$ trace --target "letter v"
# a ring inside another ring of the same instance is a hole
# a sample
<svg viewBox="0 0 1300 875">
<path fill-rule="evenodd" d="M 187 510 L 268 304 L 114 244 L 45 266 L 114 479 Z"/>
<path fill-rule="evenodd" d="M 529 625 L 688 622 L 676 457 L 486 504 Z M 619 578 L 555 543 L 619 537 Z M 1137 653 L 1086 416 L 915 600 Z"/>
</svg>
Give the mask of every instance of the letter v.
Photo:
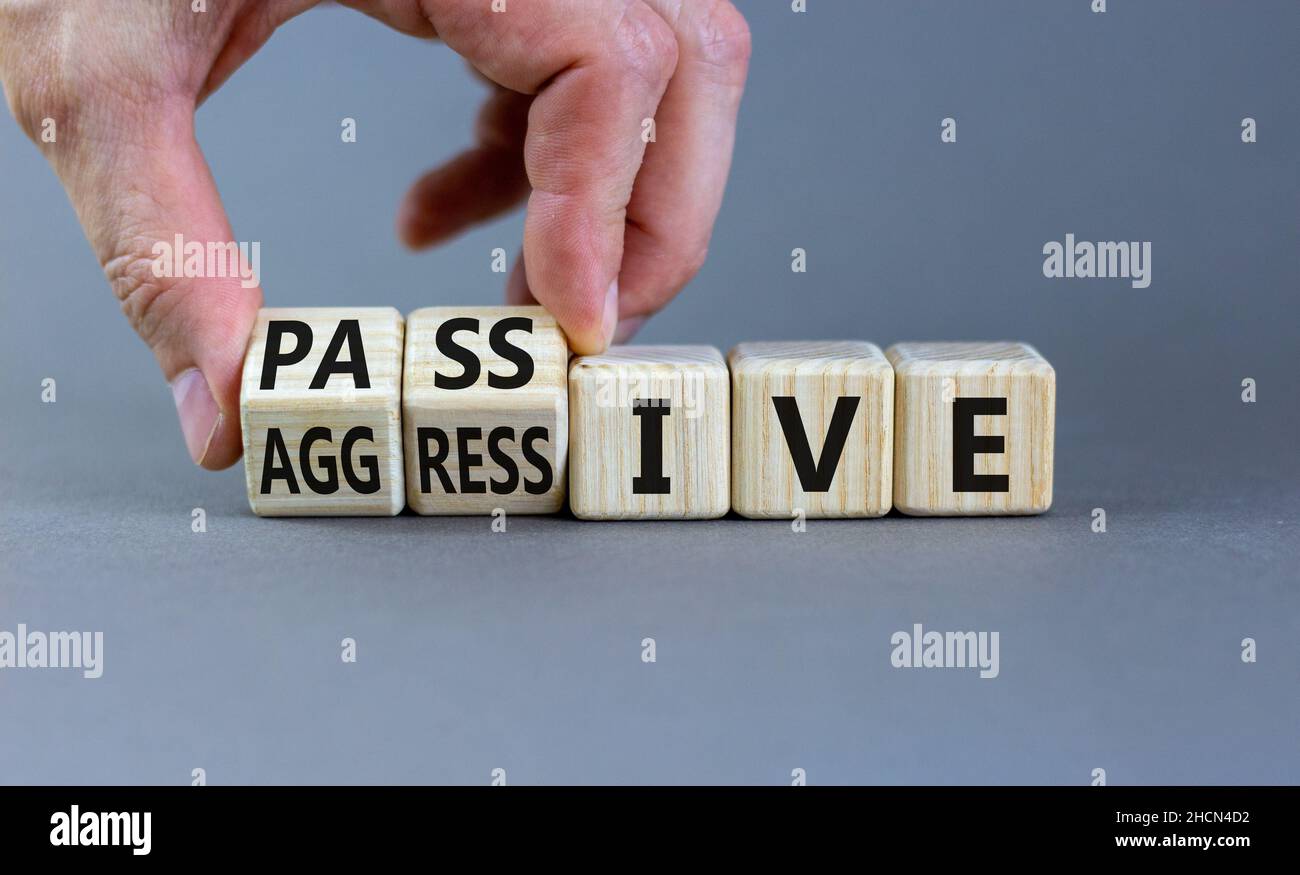
<svg viewBox="0 0 1300 875">
<path fill-rule="evenodd" d="M 842 396 L 837 399 L 829 428 L 822 448 L 821 457 L 814 463 L 811 450 L 795 398 L 791 396 L 773 396 L 772 401 L 777 413 L 802 489 L 810 494 L 829 491 L 860 400 L 859 396 Z"/>
</svg>

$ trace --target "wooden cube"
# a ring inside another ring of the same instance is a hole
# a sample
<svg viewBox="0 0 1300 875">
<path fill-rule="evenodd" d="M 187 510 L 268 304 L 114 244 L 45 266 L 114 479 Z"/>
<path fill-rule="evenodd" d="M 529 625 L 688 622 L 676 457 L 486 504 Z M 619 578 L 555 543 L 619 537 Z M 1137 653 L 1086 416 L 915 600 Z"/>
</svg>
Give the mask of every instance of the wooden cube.
<svg viewBox="0 0 1300 875">
<path fill-rule="evenodd" d="M 696 519 L 721 517 L 728 511 L 730 470 L 729 383 L 727 366 L 717 348 L 702 346 L 615 346 L 604 354 L 574 358 L 569 370 L 570 428 L 573 452 L 570 467 L 570 505 L 575 516 L 584 519 Z"/>
<path fill-rule="evenodd" d="M 1044 513 L 1052 500 L 1055 402 L 1055 374 L 1051 365 L 1032 347 L 1024 343 L 996 342 L 974 343 L 908 343 L 895 344 L 885 353 L 896 370 L 894 504 L 902 513 L 917 515 L 1007 515 Z"/>
<path fill-rule="evenodd" d="M 241 417 L 247 489 L 251 508 L 258 515 L 350 516 L 399 514 L 405 501 L 401 428 L 401 373 L 404 339 L 404 320 L 394 308 L 370 308 L 297 308 L 263 309 L 259 312 L 244 362 L 241 390 Z"/>
<path fill-rule="evenodd" d="M 568 344 L 555 319 L 542 307 L 439 307 L 417 310 L 408 316 L 403 404 L 408 506 L 426 515 L 489 514 L 498 508 L 510 513 L 554 513 L 562 508 L 566 490 L 568 455 Z"/>
<path fill-rule="evenodd" d="M 790 518 L 797 509 L 809 518 L 877 517 L 891 509 L 893 466 L 894 370 L 877 345 L 861 341 L 741 343 L 729 355 L 732 384 L 732 506 L 739 514 L 753 518 Z"/>
</svg>

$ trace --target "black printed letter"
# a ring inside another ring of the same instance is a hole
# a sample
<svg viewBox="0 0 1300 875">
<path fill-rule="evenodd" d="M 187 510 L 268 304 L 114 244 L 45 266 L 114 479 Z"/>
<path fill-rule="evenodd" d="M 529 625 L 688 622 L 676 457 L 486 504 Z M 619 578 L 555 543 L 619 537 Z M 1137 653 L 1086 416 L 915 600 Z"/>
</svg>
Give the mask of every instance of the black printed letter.
<svg viewBox="0 0 1300 875">
<path fill-rule="evenodd" d="M 543 454 L 535 449 L 533 442 L 538 440 L 549 443 L 549 430 L 542 426 L 534 426 L 527 429 L 523 434 L 521 443 L 523 455 L 538 471 L 540 476 L 537 481 L 524 480 L 526 494 L 541 495 L 545 494 L 551 489 L 554 477 L 553 470 L 549 461 Z"/>
<path fill-rule="evenodd" d="M 1007 401 L 1005 397 L 971 397 L 953 399 L 953 492 L 1009 492 L 1009 475 L 975 475 L 974 470 L 974 454 L 1000 454 L 1005 452 L 1003 436 L 975 436 L 974 431 L 974 418 L 979 415 L 1006 416 Z"/>
<path fill-rule="evenodd" d="M 309 387 L 314 390 L 324 388 L 333 373 L 350 373 L 353 377 L 354 386 L 359 389 L 369 389 L 370 385 L 359 320 L 341 320 L 334 334 Z M 344 341 L 348 343 L 349 361 L 344 363 L 337 361 Z"/>
<path fill-rule="evenodd" d="M 367 426 L 357 426 L 350 429 L 345 435 L 341 449 L 342 464 L 344 476 L 350 487 L 359 494 L 372 494 L 380 491 L 381 483 L 377 456 L 370 454 L 358 457 L 359 466 L 370 475 L 366 480 L 359 480 L 352 464 L 352 451 L 354 443 L 358 440 L 364 440 L 374 443 L 373 430 Z"/>
<path fill-rule="evenodd" d="M 450 377 L 435 372 L 434 383 L 437 388 L 452 390 L 464 389 L 473 386 L 478 379 L 481 371 L 480 361 L 473 351 L 459 345 L 454 339 L 455 333 L 463 330 L 478 333 L 479 323 L 476 318 L 468 317 L 451 318 L 439 325 L 435 338 L 438 351 L 444 356 L 461 364 L 464 370 L 460 376 Z"/>
<path fill-rule="evenodd" d="M 500 320 L 493 325 L 489 338 L 490 347 L 497 354 L 516 365 L 517 371 L 513 376 L 501 377 L 489 372 L 488 383 L 490 387 L 500 389 L 514 389 L 528 384 L 534 374 L 534 361 L 527 351 L 509 342 L 506 336 L 511 330 L 519 330 L 531 333 L 533 326 L 532 319 L 525 317 L 513 317 Z"/>
<path fill-rule="evenodd" d="M 311 451 L 314 444 L 318 441 L 332 442 L 332 435 L 330 429 L 320 426 L 309 428 L 303 435 L 300 445 L 300 466 L 304 480 L 312 491 L 321 495 L 328 495 L 337 492 L 339 488 L 336 463 L 332 456 L 325 455 L 320 458 L 320 465 L 326 475 L 324 481 L 316 477 L 311 465 Z"/>
<path fill-rule="evenodd" d="M 670 399 L 637 399 L 633 400 L 633 415 L 641 419 L 641 474 L 633 478 L 633 494 L 669 494 L 671 490 L 671 479 L 663 475 L 663 418 L 672 414 Z"/>
<path fill-rule="evenodd" d="M 418 427 L 416 443 L 418 450 L 421 490 L 421 494 L 429 494 L 431 490 L 431 471 L 436 471 L 443 491 L 448 494 L 455 494 L 456 490 L 444 466 L 450 449 L 448 437 L 442 429 L 431 427 Z M 430 456 L 428 443 L 432 440 L 438 441 L 438 449 L 435 455 Z"/>
<path fill-rule="evenodd" d="M 294 320 L 273 320 L 268 323 L 266 344 L 263 359 L 263 365 L 259 389 L 270 390 L 275 388 L 276 374 L 278 367 L 296 364 L 305 359 L 313 343 L 313 334 L 309 324 Z M 280 348 L 282 338 L 286 333 L 295 335 L 296 344 L 291 352 L 285 353 Z"/>
<path fill-rule="evenodd" d="M 281 432 L 280 428 L 269 428 L 266 437 L 266 449 L 260 493 L 264 495 L 271 495 L 273 480 L 284 479 L 290 494 L 300 494 L 300 489 L 295 476 Z"/>
<path fill-rule="evenodd" d="M 797 401 L 793 396 L 773 396 L 772 401 L 782 428 L 801 487 L 806 493 L 823 493 L 829 491 L 860 401 L 860 396 L 842 396 L 837 399 L 820 457 L 815 464 L 799 411 Z"/>
</svg>

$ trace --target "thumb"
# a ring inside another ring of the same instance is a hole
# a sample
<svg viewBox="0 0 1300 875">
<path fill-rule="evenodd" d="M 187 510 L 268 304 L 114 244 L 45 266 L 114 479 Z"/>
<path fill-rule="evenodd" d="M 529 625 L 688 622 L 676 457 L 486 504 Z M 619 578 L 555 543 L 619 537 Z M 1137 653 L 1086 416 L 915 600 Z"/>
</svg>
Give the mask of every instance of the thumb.
<svg viewBox="0 0 1300 875">
<path fill-rule="evenodd" d="M 95 155 L 55 161 L 90 241 L 126 316 L 154 353 L 170 386 L 188 453 L 197 464 L 216 471 L 238 461 L 242 447 L 239 417 L 240 378 L 246 343 L 262 300 L 260 285 L 260 244 L 236 244 L 212 176 L 194 137 L 192 103 L 154 114 L 147 141 L 119 143 L 105 150 L 99 137 Z"/>
</svg>

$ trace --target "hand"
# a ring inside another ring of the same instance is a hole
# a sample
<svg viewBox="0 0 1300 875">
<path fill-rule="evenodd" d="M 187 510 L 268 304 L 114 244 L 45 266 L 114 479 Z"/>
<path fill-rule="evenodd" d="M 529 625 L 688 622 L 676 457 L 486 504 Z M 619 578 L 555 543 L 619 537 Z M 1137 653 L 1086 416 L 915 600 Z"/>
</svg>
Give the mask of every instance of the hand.
<svg viewBox="0 0 1300 875">
<path fill-rule="evenodd" d="M 348 4 L 410 35 L 442 39 L 495 87 L 479 116 L 474 147 L 416 182 L 399 209 L 398 233 L 410 246 L 427 246 L 528 199 L 523 251 L 506 290 L 511 303 L 541 302 L 558 318 L 577 353 L 594 353 L 629 334 L 681 290 L 703 263 L 727 176 L 751 43 L 744 19 L 727 0 L 506 0 L 506 11 L 493 12 L 491 0 L 353 0 Z M 0 76 L 12 113 L 54 166 L 127 317 L 153 350 L 172 389 L 189 453 L 204 468 L 224 469 L 240 457 L 239 396 L 243 352 L 262 296 L 260 288 L 244 289 L 239 278 L 156 277 L 154 243 L 175 238 L 211 242 L 235 240 L 213 179 L 194 137 L 194 109 L 264 43 L 276 28 L 318 0 L 95 0 L 0 0 Z M 643 121 L 654 118 L 658 143 L 643 142 Z M 56 120 L 55 142 L 40 138 L 47 117 Z"/>
</svg>

